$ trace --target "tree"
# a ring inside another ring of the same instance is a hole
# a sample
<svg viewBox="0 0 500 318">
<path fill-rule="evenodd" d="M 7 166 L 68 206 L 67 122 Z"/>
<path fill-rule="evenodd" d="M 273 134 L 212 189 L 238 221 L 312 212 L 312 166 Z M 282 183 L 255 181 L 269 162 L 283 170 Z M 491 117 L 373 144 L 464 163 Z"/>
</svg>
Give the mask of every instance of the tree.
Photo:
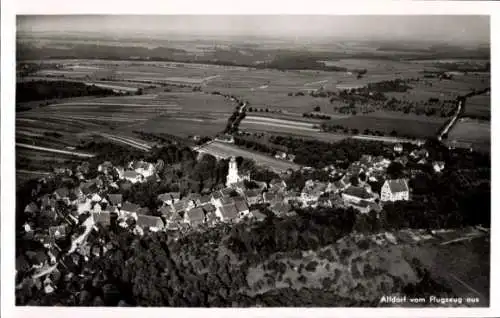
<svg viewBox="0 0 500 318">
<path fill-rule="evenodd" d="M 404 167 L 401 163 L 397 162 L 391 162 L 387 169 L 387 173 L 391 180 L 392 179 L 397 179 L 403 177 L 404 173 Z"/>
<path fill-rule="evenodd" d="M 316 112 L 320 112 L 321 110 L 320 106 L 316 106 L 315 108 L 314 106 L 314 111 Z"/>
</svg>

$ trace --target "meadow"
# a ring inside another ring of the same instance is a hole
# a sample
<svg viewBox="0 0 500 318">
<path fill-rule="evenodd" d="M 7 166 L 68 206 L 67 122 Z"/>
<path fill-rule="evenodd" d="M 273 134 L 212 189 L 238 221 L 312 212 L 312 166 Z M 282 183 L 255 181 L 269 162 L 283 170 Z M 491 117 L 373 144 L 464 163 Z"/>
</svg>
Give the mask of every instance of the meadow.
<svg viewBox="0 0 500 318">
<path fill-rule="evenodd" d="M 456 124 L 450 131 L 448 137 L 448 142 L 452 142 L 456 141 L 460 143 L 469 144 L 475 149 L 489 151 L 491 144 L 491 123 L 488 121 L 484 121 L 466 118 L 460 118 Z"/>
<path fill-rule="evenodd" d="M 406 115 L 382 112 L 373 113 L 373 114 L 353 116 L 345 118 L 328 121 L 328 125 L 338 125 L 350 129 L 357 129 L 361 134 L 366 130 L 375 131 L 379 131 L 389 136 L 394 130 L 396 132 L 396 136 L 402 137 L 406 136 L 414 138 L 425 138 L 435 136 L 446 120 L 445 118 L 429 118 L 426 116 Z"/>
<path fill-rule="evenodd" d="M 489 119 L 491 116 L 491 97 L 489 93 L 485 94 L 473 96 L 467 99 L 465 106 L 464 112 L 464 116 L 478 117 L 480 118 Z"/>
</svg>

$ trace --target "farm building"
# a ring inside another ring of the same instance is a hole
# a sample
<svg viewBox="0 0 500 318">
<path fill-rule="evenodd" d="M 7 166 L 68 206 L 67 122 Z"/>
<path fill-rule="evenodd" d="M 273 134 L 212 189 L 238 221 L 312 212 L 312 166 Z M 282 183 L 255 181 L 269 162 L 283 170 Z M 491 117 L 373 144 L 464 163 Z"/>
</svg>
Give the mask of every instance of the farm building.
<svg viewBox="0 0 500 318">
<path fill-rule="evenodd" d="M 205 219 L 205 215 L 203 209 L 201 208 L 195 208 L 191 209 L 185 213 L 185 221 L 188 223 L 192 226 L 197 226 L 204 223 Z"/>
<path fill-rule="evenodd" d="M 372 193 L 368 192 L 365 188 L 361 187 L 350 186 L 350 187 L 345 190 L 342 194 L 342 197 L 345 203 L 358 204 L 362 201 L 373 202 L 375 201 L 375 197 Z"/>
<path fill-rule="evenodd" d="M 409 188 L 406 180 L 402 179 L 396 179 L 394 180 L 386 180 L 383 185 L 381 191 L 381 200 L 384 201 L 392 201 L 390 202 L 405 200 L 409 200 Z"/>
</svg>

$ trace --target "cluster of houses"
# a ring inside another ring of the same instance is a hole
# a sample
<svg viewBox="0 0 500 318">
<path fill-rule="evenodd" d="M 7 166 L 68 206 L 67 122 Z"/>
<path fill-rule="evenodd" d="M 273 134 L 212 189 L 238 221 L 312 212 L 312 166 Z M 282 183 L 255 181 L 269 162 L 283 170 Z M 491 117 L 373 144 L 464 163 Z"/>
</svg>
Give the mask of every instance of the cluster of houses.
<svg viewBox="0 0 500 318">
<path fill-rule="evenodd" d="M 97 169 L 99 173 L 95 178 L 88 180 L 84 177 L 90 173 L 88 164 L 84 163 L 77 167 L 75 171 L 68 169 L 57 169 L 56 174 L 61 174 L 69 180 L 80 179 L 80 184 L 74 188 L 63 187 L 56 189 L 53 193 L 40 196 L 25 207 L 25 213 L 32 215 L 43 215 L 50 220 L 50 226 L 40 231 L 28 222 L 23 225 L 25 233 L 32 235 L 45 246 L 46 251 L 31 253 L 28 258 L 32 267 L 43 273 L 48 266 L 55 266 L 61 250 L 55 241 L 70 236 L 71 245 L 66 253 L 78 252 L 85 257 L 91 254 L 103 256 L 103 246 L 95 249 L 84 242 L 93 229 L 99 231 L 98 224 L 105 226 L 114 223 L 121 227 L 129 229 L 138 235 L 142 235 L 144 230 L 155 231 L 192 229 L 203 225 L 211 227 L 221 222 L 237 222 L 243 219 L 263 220 L 266 216 L 261 210 L 251 207 L 262 203 L 267 206 L 267 210 L 279 216 L 294 214 L 294 207 L 352 207 L 361 213 L 378 212 L 384 203 L 411 199 L 407 179 L 387 179 L 386 171 L 392 161 L 380 156 L 363 155 L 360 160 L 352 163 L 347 169 L 337 170 L 332 166 L 324 168 L 335 181 L 325 182 L 314 180 L 307 180 L 300 191 L 289 190 L 285 181 L 279 178 L 272 180 L 268 183 L 251 180 L 249 174 L 239 173 L 235 158 L 230 159 L 225 188 L 204 195 L 193 193 L 183 197 L 179 192 L 168 192 L 157 195 L 158 209 L 154 211 L 125 200 L 119 190 L 118 182 L 123 179 L 133 183 L 142 182 L 148 178 L 155 177 L 158 165 L 142 161 L 131 162 L 124 168 L 116 167 L 110 162 L 103 162 Z M 444 162 L 429 162 L 429 153 L 424 149 L 415 150 L 408 154 L 404 154 L 402 146 L 396 145 L 393 151 L 398 155 L 395 161 L 405 165 L 410 160 L 422 164 L 432 163 L 434 170 L 438 173 L 444 169 Z M 379 194 L 371 189 L 370 182 L 384 181 Z M 38 188 L 33 190 L 32 196 L 36 197 L 42 186 L 39 182 Z M 48 293 L 53 291 L 53 285 L 45 284 Z"/>
</svg>

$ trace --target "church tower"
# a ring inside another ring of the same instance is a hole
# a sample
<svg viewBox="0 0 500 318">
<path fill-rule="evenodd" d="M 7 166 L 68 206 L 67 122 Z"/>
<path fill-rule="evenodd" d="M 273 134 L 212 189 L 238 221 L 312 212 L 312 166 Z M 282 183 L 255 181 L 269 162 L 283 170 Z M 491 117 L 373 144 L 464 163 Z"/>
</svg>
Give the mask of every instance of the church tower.
<svg viewBox="0 0 500 318">
<path fill-rule="evenodd" d="M 228 174 L 226 180 L 226 186 L 229 187 L 233 184 L 234 184 L 240 181 L 240 177 L 239 177 L 237 165 L 235 157 L 231 157 L 229 164 Z"/>
</svg>

